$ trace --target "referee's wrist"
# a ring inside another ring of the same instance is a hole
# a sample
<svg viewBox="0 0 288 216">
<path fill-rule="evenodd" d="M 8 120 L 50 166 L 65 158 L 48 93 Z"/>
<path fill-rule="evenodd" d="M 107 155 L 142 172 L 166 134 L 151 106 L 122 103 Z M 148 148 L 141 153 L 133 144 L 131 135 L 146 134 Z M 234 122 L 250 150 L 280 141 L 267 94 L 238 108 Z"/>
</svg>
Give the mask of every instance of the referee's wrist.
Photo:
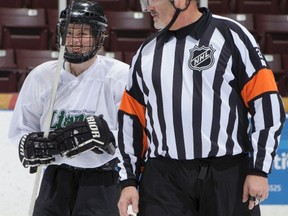
<svg viewBox="0 0 288 216">
<path fill-rule="evenodd" d="M 267 178 L 268 176 L 268 174 L 263 171 L 255 169 L 251 169 L 247 171 L 249 172 L 247 174 L 249 175 L 253 175 L 265 177 Z"/>
<path fill-rule="evenodd" d="M 131 179 L 126 179 L 128 180 L 121 181 L 119 182 L 121 190 L 125 188 L 125 187 L 132 186 L 137 187 L 137 182 L 135 180 Z"/>
</svg>

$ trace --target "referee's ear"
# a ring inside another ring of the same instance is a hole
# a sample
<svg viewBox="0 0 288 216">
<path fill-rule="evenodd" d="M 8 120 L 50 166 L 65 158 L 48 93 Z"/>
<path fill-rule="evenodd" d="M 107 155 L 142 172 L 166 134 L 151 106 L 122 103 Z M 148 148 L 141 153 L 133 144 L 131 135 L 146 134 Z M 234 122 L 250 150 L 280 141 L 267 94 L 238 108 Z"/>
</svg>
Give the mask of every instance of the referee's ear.
<svg viewBox="0 0 288 216">
<path fill-rule="evenodd" d="M 171 1 L 173 5 L 174 2 L 175 9 L 176 8 L 180 8 L 178 9 L 184 8 L 185 4 L 185 2 L 188 0 L 173 0 Z"/>
<path fill-rule="evenodd" d="M 187 7 L 187 5 L 191 4 L 189 3 L 194 1 L 197 2 L 197 0 L 171 0 L 171 3 L 174 4 L 174 7 L 180 9 L 186 9 Z"/>
</svg>

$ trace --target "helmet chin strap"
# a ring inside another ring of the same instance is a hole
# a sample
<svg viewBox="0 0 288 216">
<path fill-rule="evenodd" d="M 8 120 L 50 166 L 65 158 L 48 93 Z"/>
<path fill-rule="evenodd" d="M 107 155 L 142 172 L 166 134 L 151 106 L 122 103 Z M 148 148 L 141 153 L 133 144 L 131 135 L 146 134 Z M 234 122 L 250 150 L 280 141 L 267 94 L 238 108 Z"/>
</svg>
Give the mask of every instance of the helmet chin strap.
<svg viewBox="0 0 288 216">
<path fill-rule="evenodd" d="M 180 9 L 181 8 L 176 8 L 175 3 L 174 5 L 174 0 L 170 0 L 170 2 L 172 5 L 176 10 L 179 9 L 180 11 L 184 11 L 185 10 L 189 7 L 190 3 L 192 0 L 188 0 L 188 4 L 184 7 L 186 8 Z"/>
<path fill-rule="evenodd" d="M 174 3 L 174 0 L 172 0 L 170 1 L 172 5 L 176 10 L 170 22 L 163 30 L 165 30 L 162 32 L 169 30 L 173 24 L 174 24 L 180 13 L 181 12 L 185 10 L 189 7 L 191 0 L 188 0 L 188 4 L 183 9 L 177 8 L 176 7 Z"/>
<path fill-rule="evenodd" d="M 176 8 L 176 10 L 170 22 L 162 31 L 163 32 L 164 32 L 168 31 L 175 22 L 179 15 L 182 10 L 178 8 Z"/>
</svg>

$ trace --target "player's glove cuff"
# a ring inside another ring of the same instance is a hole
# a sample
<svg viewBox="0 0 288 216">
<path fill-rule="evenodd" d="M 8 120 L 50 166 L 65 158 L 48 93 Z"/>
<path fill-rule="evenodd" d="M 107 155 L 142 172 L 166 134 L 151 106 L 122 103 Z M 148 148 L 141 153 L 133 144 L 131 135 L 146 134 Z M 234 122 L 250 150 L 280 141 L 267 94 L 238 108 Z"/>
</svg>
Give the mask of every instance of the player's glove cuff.
<svg viewBox="0 0 288 216">
<path fill-rule="evenodd" d="M 30 167 L 36 167 L 40 165 L 46 165 L 51 163 L 55 160 L 54 155 L 59 154 L 59 152 L 57 148 L 57 143 L 53 140 L 59 135 L 55 132 L 50 132 L 48 138 L 43 137 L 44 133 L 42 132 L 35 132 L 25 135 L 20 139 L 18 151 L 19 153 L 19 157 L 20 161 L 25 168 Z"/>
</svg>

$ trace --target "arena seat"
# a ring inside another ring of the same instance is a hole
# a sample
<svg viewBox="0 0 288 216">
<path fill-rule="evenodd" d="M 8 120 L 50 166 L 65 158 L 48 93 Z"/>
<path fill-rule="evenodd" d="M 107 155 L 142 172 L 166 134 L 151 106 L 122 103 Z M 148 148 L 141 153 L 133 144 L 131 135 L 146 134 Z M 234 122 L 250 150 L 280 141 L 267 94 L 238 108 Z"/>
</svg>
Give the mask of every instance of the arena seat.
<svg viewBox="0 0 288 216">
<path fill-rule="evenodd" d="M 288 15 L 270 14 L 256 14 L 255 17 L 255 22 L 256 30 L 260 38 L 259 42 L 262 49 L 264 53 L 283 53 L 287 52 L 288 48 Z"/>
<path fill-rule="evenodd" d="M 152 26 L 152 19 L 149 13 L 136 12 L 130 11 L 107 11 L 106 14 L 108 21 L 108 32 L 109 36 L 107 39 L 108 43 L 104 44 L 105 50 L 110 51 L 136 51 L 143 42 L 154 30 Z"/>
<path fill-rule="evenodd" d="M 43 8 L 48 9 L 58 9 L 58 0 L 30 0 L 30 8 L 37 9 Z"/>
<path fill-rule="evenodd" d="M 35 67 L 47 61 L 52 60 L 57 60 L 58 58 L 58 51 L 48 50 L 40 50 L 20 49 L 16 49 L 15 52 L 16 61 L 17 69 L 20 75 L 18 83 L 18 88 L 20 89 L 28 73 Z"/>
<path fill-rule="evenodd" d="M 22 4 L 22 0 L 1 0 L 0 3 L 0 7 L 15 8 L 19 8 L 23 6 Z"/>
<path fill-rule="evenodd" d="M 287 95 L 287 88 L 286 83 L 287 79 L 285 71 L 283 67 L 281 54 L 265 54 L 265 57 L 274 74 L 275 78 L 278 88 L 280 95 L 283 96 Z"/>
<path fill-rule="evenodd" d="M 97 0 L 103 7 L 105 11 L 127 11 L 129 8 L 129 1 L 127 0 Z"/>
<path fill-rule="evenodd" d="M 281 5 L 286 4 L 286 0 L 242 0 L 238 0 L 236 5 L 237 13 L 244 13 L 263 14 L 279 14 L 284 12 L 284 8 L 281 7 Z"/>
<path fill-rule="evenodd" d="M 279 1 L 280 9 L 280 13 L 283 14 L 288 14 L 288 0 L 279 0 L 280 2 Z"/>
<path fill-rule="evenodd" d="M 136 0 L 137 1 L 133 0 L 129 0 L 129 8 L 131 11 L 135 11 L 142 12 L 142 10 L 141 6 L 140 1 Z"/>
<path fill-rule="evenodd" d="M 59 16 L 58 9 L 46 9 L 46 14 L 48 29 L 49 33 L 48 34 L 49 45 L 49 49 L 53 50 L 57 50 L 56 42 L 57 32 L 57 28 L 56 26 L 59 20 Z"/>
<path fill-rule="evenodd" d="M 41 50 L 21 49 L 16 49 L 15 52 L 17 69 L 21 71 L 22 70 L 26 70 L 30 71 L 31 70 L 36 66 L 37 66 L 42 63 L 51 60 L 57 60 L 58 58 L 58 51 L 46 50 Z"/>
<path fill-rule="evenodd" d="M 288 49 L 287 52 L 282 54 L 282 57 L 283 67 L 286 72 L 287 76 L 288 74 Z"/>
<path fill-rule="evenodd" d="M 282 60 L 283 66 L 286 76 L 286 81 L 285 88 L 286 86 L 287 95 L 286 95 L 288 98 L 288 50 L 287 52 L 282 54 Z"/>
<path fill-rule="evenodd" d="M 235 5 L 236 0 L 209 0 L 208 3 L 208 7 L 209 9 L 213 14 L 234 13 L 236 12 Z"/>
<path fill-rule="evenodd" d="M 16 68 L 15 60 L 14 51 L 13 49 L 2 49 L 4 50 L 0 50 L 0 92 L 6 93 L 11 92 L 17 92 L 18 88 L 17 87 L 17 82 L 18 76 Z"/>
<path fill-rule="evenodd" d="M 48 49 L 48 28 L 46 24 L 46 18 L 44 9 L 39 9 L 17 8 L 0 8 L 0 24 L 1 34 L 3 31 L 3 35 L 0 35 L 0 39 L 2 42 L 2 47 L 6 49 L 10 48 L 13 49 Z"/>
</svg>

